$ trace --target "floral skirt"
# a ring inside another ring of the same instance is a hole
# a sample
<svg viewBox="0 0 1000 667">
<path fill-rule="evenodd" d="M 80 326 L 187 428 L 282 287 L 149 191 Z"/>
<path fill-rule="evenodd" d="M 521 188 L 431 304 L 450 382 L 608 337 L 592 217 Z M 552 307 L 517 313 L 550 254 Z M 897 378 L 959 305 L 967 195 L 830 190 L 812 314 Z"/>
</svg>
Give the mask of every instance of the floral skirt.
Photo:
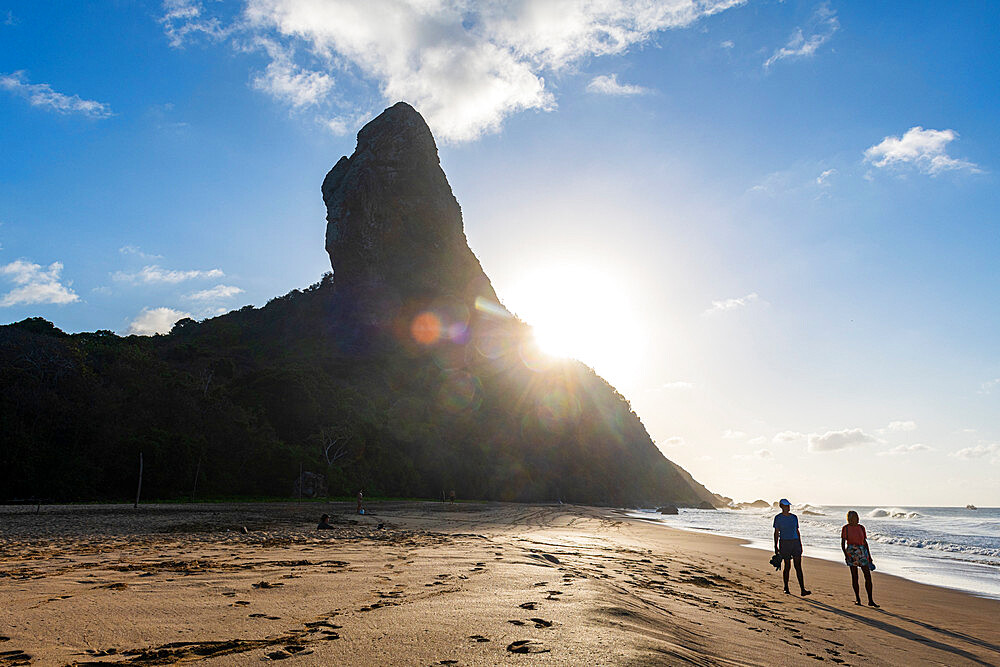
<svg viewBox="0 0 1000 667">
<path fill-rule="evenodd" d="M 870 562 L 867 550 L 863 545 L 847 545 L 847 552 L 845 560 L 847 565 L 863 568 L 870 568 Z"/>
</svg>

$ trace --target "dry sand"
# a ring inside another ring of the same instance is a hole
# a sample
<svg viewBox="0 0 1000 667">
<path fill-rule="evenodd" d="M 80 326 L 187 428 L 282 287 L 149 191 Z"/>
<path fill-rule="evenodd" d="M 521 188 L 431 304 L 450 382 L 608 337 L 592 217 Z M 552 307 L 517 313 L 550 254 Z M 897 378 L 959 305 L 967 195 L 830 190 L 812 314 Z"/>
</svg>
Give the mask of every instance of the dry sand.
<svg viewBox="0 0 1000 667">
<path fill-rule="evenodd" d="M 742 547 L 737 540 L 671 530 L 600 508 L 500 504 L 372 503 L 366 516 L 356 516 L 348 504 L 284 504 L 101 506 L 0 509 L 0 665 L 167 664 L 197 660 L 219 665 L 244 665 L 279 659 L 302 665 L 440 665 L 795 664 L 1000 665 L 1000 603 L 875 573 L 875 594 L 883 608 L 855 607 L 846 566 L 806 558 L 805 568 L 810 598 L 782 594 L 780 575 L 767 565 L 768 553 Z M 334 531 L 314 530 L 320 513 L 333 514 Z"/>
</svg>

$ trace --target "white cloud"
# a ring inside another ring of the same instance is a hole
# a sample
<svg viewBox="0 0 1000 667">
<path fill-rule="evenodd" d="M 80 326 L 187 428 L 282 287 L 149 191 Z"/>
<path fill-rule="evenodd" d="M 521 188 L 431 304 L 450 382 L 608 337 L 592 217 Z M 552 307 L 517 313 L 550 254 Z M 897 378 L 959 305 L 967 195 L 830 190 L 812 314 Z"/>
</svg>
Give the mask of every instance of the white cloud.
<svg viewBox="0 0 1000 667">
<path fill-rule="evenodd" d="M 703 315 L 710 315 L 716 313 L 728 311 L 743 308 L 759 300 L 759 295 L 756 293 L 750 293 L 743 297 L 712 301 L 712 307 L 704 311 Z"/>
<path fill-rule="evenodd" d="M 114 273 L 113 278 L 118 281 L 134 283 L 156 284 L 160 283 L 175 284 L 186 280 L 223 277 L 224 273 L 220 269 L 202 270 L 192 270 L 184 271 L 164 269 L 157 265 L 147 265 L 137 272 L 131 273 L 120 271 Z"/>
<path fill-rule="evenodd" d="M 10 74 L 0 75 L 0 87 L 8 90 L 27 99 L 31 105 L 52 110 L 62 114 L 70 114 L 77 113 L 88 117 L 97 119 L 106 118 L 114 115 L 106 104 L 96 101 L 83 99 L 76 95 L 68 95 L 54 91 L 49 84 L 32 84 L 27 82 L 24 71 L 17 71 Z"/>
<path fill-rule="evenodd" d="M 602 75 L 593 78 L 588 84 L 586 90 L 592 93 L 619 96 L 628 96 L 644 94 L 650 91 L 646 88 L 636 85 L 618 83 L 616 74 Z"/>
<path fill-rule="evenodd" d="M 673 436 L 661 442 L 660 444 L 667 447 L 677 447 L 682 446 L 686 443 L 683 437 L 677 436 Z"/>
<path fill-rule="evenodd" d="M 11 11 L 8 10 L 4 19 L 2 23 L 6 26 L 10 26 L 17 25 L 18 21 Z"/>
<path fill-rule="evenodd" d="M 212 288 L 192 293 L 186 296 L 187 299 L 198 301 L 214 301 L 227 299 L 244 292 L 244 290 L 235 286 L 229 286 L 220 284 Z"/>
<path fill-rule="evenodd" d="M 861 445 L 879 442 L 877 438 L 865 432 L 859 428 L 836 431 L 829 431 L 822 435 L 816 434 L 810 434 L 808 439 L 810 451 L 834 451 Z"/>
<path fill-rule="evenodd" d="M 889 431 L 904 432 L 916 430 L 917 426 L 914 421 L 891 421 L 887 427 Z"/>
<path fill-rule="evenodd" d="M 912 166 L 922 173 L 934 176 L 948 170 L 964 170 L 974 173 L 981 173 L 981 169 L 974 163 L 948 156 L 946 152 L 948 144 L 959 136 L 954 130 L 931 130 L 918 126 L 910 128 L 902 137 L 887 136 L 879 143 L 865 150 L 865 161 L 878 168 L 900 168 Z"/>
<path fill-rule="evenodd" d="M 204 16 L 204 7 L 199 0 L 163 0 L 164 15 L 160 18 L 160 22 L 171 46 L 175 48 L 181 48 L 190 37 L 196 35 L 203 35 L 215 40 L 223 39 L 232 32 L 232 28 L 224 27 L 221 21 L 217 18 Z"/>
<path fill-rule="evenodd" d="M 918 443 L 910 445 L 900 445 L 885 451 L 877 453 L 880 456 L 893 456 L 909 454 L 911 453 L 925 451 L 931 451 L 934 449 L 922 443 Z"/>
<path fill-rule="evenodd" d="M 773 439 L 773 443 L 788 443 L 797 441 L 807 438 L 806 434 L 790 431 L 784 431 L 775 435 Z"/>
<path fill-rule="evenodd" d="M 0 297 L 0 307 L 36 304 L 65 304 L 78 301 L 79 297 L 72 289 L 60 282 L 60 274 L 64 265 L 58 261 L 46 267 L 19 259 L 0 267 L 0 275 L 6 277 L 18 287 Z"/>
<path fill-rule="evenodd" d="M 720 43 L 720 47 L 724 49 L 730 49 L 734 48 L 735 44 L 732 40 L 726 40 Z"/>
<path fill-rule="evenodd" d="M 296 109 L 319 104 L 334 86 L 334 78 L 322 72 L 307 70 L 295 64 L 289 52 L 270 40 L 260 40 L 271 59 L 264 72 L 256 75 L 253 80 L 254 89 L 264 92 Z"/>
<path fill-rule="evenodd" d="M 405 99 L 422 113 L 438 138 L 455 142 L 473 140 L 485 133 L 498 131 L 507 116 L 525 110 L 553 110 L 557 104 L 554 93 L 546 87 L 545 76 L 565 71 L 591 57 L 624 53 L 634 46 L 648 42 L 657 32 L 689 26 L 700 18 L 743 4 L 744 0 L 605 0 L 582 2 L 575 0 L 527 0 L 472 2 L 465 0 L 370 0 L 362 4 L 351 0 L 245 0 L 242 15 L 228 26 L 206 15 L 205 6 L 194 0 L 170 0 L 165 6 L 163 27 L 172 45 L 179 46 L 196 33 L 218 39 L 229 36 L 237 49 L 267 39 L 281 45 L 284 53 L 295 53 L 309 59 L 309 67 L 291 70 L 292 74 L 325 74 L 342 73 L 354 83 L 372 88 L 370 109 L 345 108 L 328 87 L 321 93 L 333 119 L 360 114 L 368 117 L 381 106 Z M 284 95 L 279 85 L 268 92 Z"/>
<path fill-rule="evenodd" d="M 737 454 L 733 456 L 734 459 L 739 460 L 753 460 L 758 459 L 765 460 L 769 460 L 773 458 L 772 452 L 766 449 L 760 449 L 750 454 Z"/>
<path fill-rule="evenodd" d="M 131 245 L 125 245 L 118 249 L 119 253 L 125 255 L 132 255 L 137 256 L 144 260 L 152 260 L 163 259 L 162 255 L 149 254 L 142 251 L 139 247 Z"/>
<path fill-rule="evenodd" d="M 722 433 L 722 438 L 727 439 L 742 439 L 747 436 L 745 432 L 728 429 Z"/>
<path fill-rule="evenodd" d="M 758 436 L 748 440 L 746 444 L 755 445 L 759 445 L 767 443 L 767 438 L 763 436 Z"/>
<path fill-rule="evenodd" d="M 780 60 L 790 58 L 809 57 L 815 54 L 819 47 L 829 40 L 839 28 L 839 22 L 834 11 L 830 9 L 828 5 L 823 4 L 816 10 L 811 19 L 808 28 L 811 34 L 807 38 L 801 27 L 796 28 L 786 45 L 776 50 L 764 64 L 764 69 L 769 69 L 771 65 Z"/>
<path fill-rule="evenodd" d="M 827 169 L 820 174 L 816 179 L 816 184 L 822 186 L 828 186 L 830 178 L 839 172 L 835 169 Z"/>
<path fill-rule="evenodd" d="M 1000 444 L 994 443 L 988 444 L 981 444 L 970 447 L 964 448 L 953 453 L 952 456 L 959 458 L 970 460 L 991 457 L 991 462 L 995 462 L 1000 459 Z"/>
<path fill-rule="evenodd" d="M 1000 378 L 996 378 L 982 383 L 980 387 L 979 393 L 984 394 L 988 394 L 992 392 L 994 388 L 1000 385 Z M 970 430 L 973 432 L 975 430 Z"/>
<path fill-rule="evenodd" d="M 156 334 L 165 334 L 169 332 L 174 324 L 179 320 L 186 317 L 192 317 L 190 313 L 165 307 L 146 308 L 128 325 L 127 334 L 143 335 L 148 336 Z"/>
</svg>

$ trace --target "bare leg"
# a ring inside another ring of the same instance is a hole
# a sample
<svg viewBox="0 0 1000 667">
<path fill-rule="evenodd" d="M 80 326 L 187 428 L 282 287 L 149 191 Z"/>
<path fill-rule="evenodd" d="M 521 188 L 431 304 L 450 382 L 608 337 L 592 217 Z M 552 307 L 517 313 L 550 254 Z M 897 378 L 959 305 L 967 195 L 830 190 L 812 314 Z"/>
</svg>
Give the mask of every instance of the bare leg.
<svg viewBox="0 0 1000 667">
<path fill-rule="evenodd" d="M 783 579 L 784 585 L 784 592 L 789 594 L 789 578 L 791 566 L 791 562 L 790 559 L 784 559 Z"/>
<path fill-rule="evenodd" d="M 811 591 L 806 590 L 804 583 L 804 579 L 801 564 L 801 556 L 795 556 L 793 558 L 797 579 L 800 587 L 801 595 L 805 596 L 811 594 Z"/>
<path fill-rule="evenodd" d="M 851 564 L 850 568 L 852 581 L 852 585 L 856 598 L 856 604 L 861 606 L 861 604 L 858 575 L 858 567 Z M 866 586 L 869 580 L 866 577 Z"/>
<path fill-rule="evenodd" d="M 865 586 L 868 598 L 868 602 L 869 606 L 876 607 L 880 606 L 873 601 L 873 586 L 870 569 L 867 567 L 862 568 L 865 579 Z M 856 581 L 856 573 L 855 575 L 855 583 Z M 857 586 L 856 588 L 856 595 L 857 593 Z"/>
</svg>

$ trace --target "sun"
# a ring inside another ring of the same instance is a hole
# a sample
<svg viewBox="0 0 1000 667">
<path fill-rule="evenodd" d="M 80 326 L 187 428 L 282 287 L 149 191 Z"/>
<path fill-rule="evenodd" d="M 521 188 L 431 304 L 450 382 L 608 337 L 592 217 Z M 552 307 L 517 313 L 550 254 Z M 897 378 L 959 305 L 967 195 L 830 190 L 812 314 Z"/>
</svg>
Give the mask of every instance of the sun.
<svg viewBox="0 0 1000 667">
<path fill-rule="evenodd" d="M 505 305 L 531 326 L 539 347 L 549 355 L 576 359 L 590 366 L 612 384 L 632 382 L 638 374 L 643 356 L 643 335 L 639 314 L 634 305 L 636 295 L 615 276 L 581 265 L 563 264 L 538 268 L 522 273 L 520 279 L 505 292 Z"/>
</svg>

